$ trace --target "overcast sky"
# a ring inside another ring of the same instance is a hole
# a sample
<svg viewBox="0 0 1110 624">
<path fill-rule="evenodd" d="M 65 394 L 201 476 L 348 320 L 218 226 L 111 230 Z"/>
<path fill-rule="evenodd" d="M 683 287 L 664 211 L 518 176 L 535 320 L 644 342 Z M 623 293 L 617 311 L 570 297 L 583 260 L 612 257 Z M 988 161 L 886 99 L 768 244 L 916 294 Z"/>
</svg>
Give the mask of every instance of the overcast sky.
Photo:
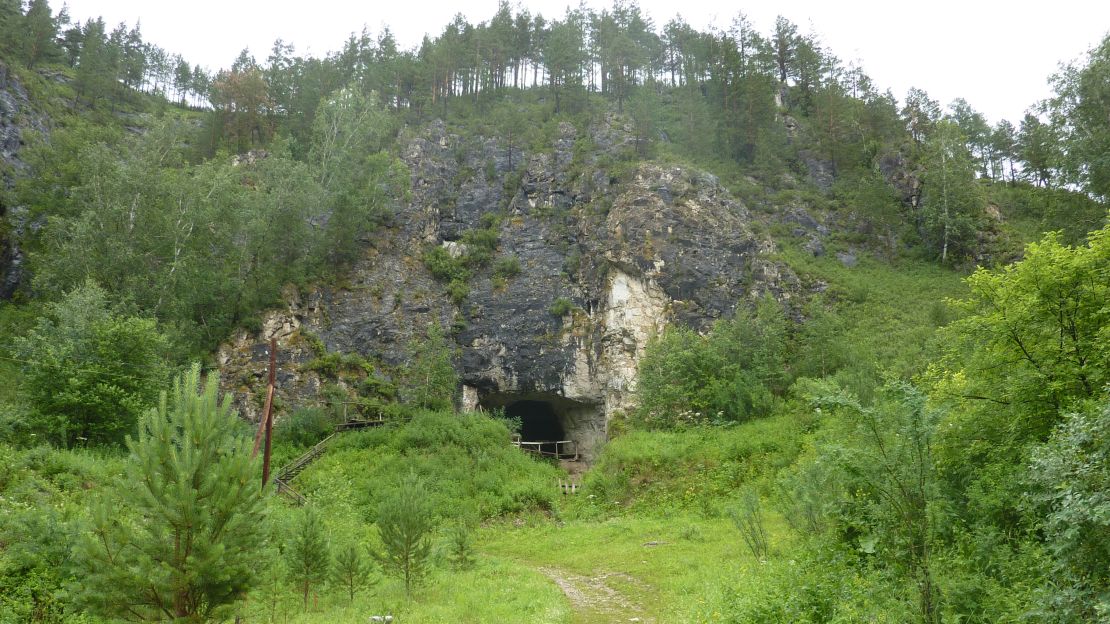
<svg viewBox="0 0 1110 624">
<path fill-rule="evenodd" d="M 640 7 L 659 27 L 679 12 L 693 26 L 700 29 L 713 25 L 726 29 L 737 11 L 742 10 L 762 32 L 769 32 L 778 13 L 797 23 L 801 31 L 816 33 L 825 46 L 846 63 L 856 59 L 881 89 L 890 88 L 901 99 L 911 85 L 922 88 L 943 105 L 963 96 L 993 123 L 1004 117 L 1017 123 L 1028 106 L 1050 94 L 1046 81 L 1062 61 L 1076 60 L 1100 41 L 1110 28 L 1110 3 L 1105 0 L 1059 0 L 1033 3 L 1026 0 L 921 0 L 917 2 L 809 0 L 733 2 L 641 0 Z M 462 13 L 473 23 L 487 20 L 497 9 L 497 0 L 365 1 L 343 0 L 67 0 L 72 19 L 103 16 L 109 25 L 140 20 L 144 38 L 211 69 L 228 66 L 245 46 L 262 62 L 277 37 L 294 44 L 298 53 L 320 55 L 339 48 L 350 33 L 368 26 L 374 36 L 387 24 L 404 47 L 416 47 L 425 33 L 437 35 L 455 13 Z M 530 0 L 519 4 L 550 19 L 563 15 L 567 0 Z M 596 8 L 611 6 L 609 1 L 590 0 L 584 4 Z"/>
</svg>

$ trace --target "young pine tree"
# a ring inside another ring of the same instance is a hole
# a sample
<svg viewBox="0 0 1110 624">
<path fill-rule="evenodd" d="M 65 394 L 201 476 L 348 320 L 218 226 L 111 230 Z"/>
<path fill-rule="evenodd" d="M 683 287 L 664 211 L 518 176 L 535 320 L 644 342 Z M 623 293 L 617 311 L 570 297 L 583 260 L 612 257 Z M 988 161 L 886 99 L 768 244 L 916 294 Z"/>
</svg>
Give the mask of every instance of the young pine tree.
<svg viewBox="0 0 1110 624">
<path fill-rule="evenodd" d="M 466 570 L 474 566 L 474 553 L 470 526 L 465 520 L 461 520 L 452 526 L 448 534 L 449 542 L 449 556 L 451 561 L 457 569 Z"/>
<path fill-rule="evenodd" d="M 412 589 L 426 575 L 431 552 L 430 534 L 434 526 L 434 518 L 423 483 L 415 473 L 410 473 L 402 482 L 399 489 L 381 505 L 377 522 L 383 545 L 383 552 L 378 555 L 383 568 L 398 575 L 404 582 L 406 593 L 411 594 Z"/>
<path fill-rule="evenodd" d="M 107 616 L 143 621 L 204 621 L 225 619 L 235 604 L 257 583 L 256 558 L 264 539 L 265 511 L 250 454 L 250 439 L 237 434 L 239 422 L 227 400 L 219 401 L 217 376 L 210 375 L 200 392 L 200 368 L 196 365 L 176 381 L 169 397 L 163 393 L 158 407 L 147 412 L 140 421 L 137 439 L 129 439 L 130 462 L 113 496 L 107 496 L 93 512 L 91 524 L 74 551 L 77 600 L 83 606 Z"/>
<path fill-rule="evenodd" d="M 347 589 L 349 596 L 349 601 L 353 602 L 354 595 L 357 590 L 369 584 L 371 571 L 371 565 L 363 556 L 359 545 L 356 541 L 352 541 L 339 551 L 335 558 L 332 571 L 332 577 L 335 583 Z"/>
<path fill-rule="evenodd" d="M 319 517 L 312 507 L 306 507 L 302 513 L 286 552 L 288 568 L 291 578 L 302 590 L 305 611 L 307 612 L 309 594 L 313 585 L 323 581 L 326 577 L 330 566 L 330 549 Z"/>
</svg>

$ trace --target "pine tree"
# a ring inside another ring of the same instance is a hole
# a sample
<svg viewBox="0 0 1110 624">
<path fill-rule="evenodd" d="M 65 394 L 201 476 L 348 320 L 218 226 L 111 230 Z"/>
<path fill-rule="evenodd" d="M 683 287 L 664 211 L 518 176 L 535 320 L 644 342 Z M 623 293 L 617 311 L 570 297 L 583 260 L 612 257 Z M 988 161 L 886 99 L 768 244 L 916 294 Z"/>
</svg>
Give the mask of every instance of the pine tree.
<svg viewBox="0 0 1110 624">
<path fill-rule="evenodd" d="M 0 53 L 15 56 L 21 54 L 25 44 L 26 32 L 23 27 L 24 23 L 22 0 L 0 0 Z"/>
<path fill-rule="evenodd" d="M 431 553 L 430 534 L 434 525 L 433 515 L 423 483 L 415 473 L 410 473 L 401 483 L 399 489 L 382 503 L 377 522 L 384 550 L 377 555 L 384 569 L 398 574 L 404 582 L 406 593 L 411 594 L 412 590 L 426 575 Z"/>
<path fill-rule="evenodd" d="M 56 42 L 58 31 L 58 22 L 52 14 L 51 10 L 46 0 L 31 0 L 26 13 L 23 26 L 25 41 L 23 56 L 29 68 L 43 61 L 53 60 L 60 57 L 60 50 Z"/>
<path fill-rule="evenodd" d="M 451 561 L 458 569 L 463 570 L 469 569 L 474 565 L 473 546 L 470 525 L 464 518 L 452 526 L 449 531 L 449 556 Z"/>
<path fill-rule="evenodd" d="M 324 580 L 330 567 L 330 549 L 319 517 L 312 507 L 306 507 L 301 516 L 286 552 L 288 569 L 292 579 L 302 590 L 305 611 L 307 611 L 309 594 L 312 586 Z"/>
<path fill-rule="evenodd" d="M 78 98 L 95 106 L 99 100 L 110 98 L 115 86 L 116 71 L 114 67 L 104 22 L 99 17 L 95 20 L 88 20 L 84 25 L 81 37 L 81 48 L 78 60 L 75 82 L 75 88 Z"/>
<path fill-rule="evenodd" d="M 333 567 L 332 576 L 336 584 L 346 588 L 349 595 L 349 601 L 353 602 L 354 595 L 357 590 L 367 585 L 370 578 L 371 567 L 368 561 L 363 557 L 362 552 L 357 542 L 353 541 L 345 546 L 336 556 Z"/>
<path fill-rule="evenodd" d="M 114 493 L 93 510 L 91 523 L 75 550 L 77 598 L 85 606 L 104 615 L 142 621 L 204 621 L 226 617 L 236 603 L 256 584 L 255 556 L 264 538 L 264 508 L 249 450 L 251 440 L 238 434 L 239 422 L 227 400 L 220 401 L 216 375 L 209 376 L 198 395 L 201 384 L 199 364 L 176 380 L 172 392 L 142 418 L 137 439 L 129 440 L 130 457 L 126 472 Z"/>
</svg>

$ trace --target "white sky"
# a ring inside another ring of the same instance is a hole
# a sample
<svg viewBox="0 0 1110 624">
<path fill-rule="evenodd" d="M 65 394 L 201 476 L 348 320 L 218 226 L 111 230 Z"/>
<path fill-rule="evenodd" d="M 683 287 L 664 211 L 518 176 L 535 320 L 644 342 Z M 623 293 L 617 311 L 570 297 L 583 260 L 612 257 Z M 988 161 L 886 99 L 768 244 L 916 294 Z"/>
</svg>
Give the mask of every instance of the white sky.
<svg viewBox="0 0 1110 624">
<path fill-rule="evenodd" d="M 1017 123 L 1027 107 L 1051 93 L 1046 81 L 1062 62 L 1080 58 L 1110 31 L 1110 3 L 1105 0 L 1059 0 L 1033 3 L 1028 0 L 920 0 L 916 2 L 823 0 L 751 1 L 741 4 L 695 0 L 678 3 L 661 0 L 639 0 L 640 7 L 659 27 L 679 12 L 696 29 L 714 25 L 726 29 L 738 10 L 744 11 L 760 31 L 769 33 L 779 13 L 799 25 L 800 32 L 813 32 L 844 63 L 857 59 L 881 91 L 889 88 L 901 99 L 911 85 L 924 89 L 944 106 L 961 96 L 994 123 L 1003 117 Z M 294 44 L 298 53 L 320 55 L 339 48 L 348 35 L 367 25 L 374 36 L 388 23 L 403 47 L 417 46 L 425 32 L 436 36 L 456 13 L 463 13 L 472 24 L 487 20 L 497 9 L 497 0 L 362 1 L 352 0 L 67 0 L 71 17 L 77 20 L 102 15 L 110 28 L 120 21 L 140 21 L 144 38 L 211 69 L 228 66 L 245 46 L 262 62 L 277 37 Z M 565 0 L 522 0 L 519 4 L 550 19 L 561 16 L 569 3 Z M 610 6 L 609 0 L 588 0 L 584 4 L 598 9 Z M 56 10 L 62 0 L 50 0 Z"/>
</svg>

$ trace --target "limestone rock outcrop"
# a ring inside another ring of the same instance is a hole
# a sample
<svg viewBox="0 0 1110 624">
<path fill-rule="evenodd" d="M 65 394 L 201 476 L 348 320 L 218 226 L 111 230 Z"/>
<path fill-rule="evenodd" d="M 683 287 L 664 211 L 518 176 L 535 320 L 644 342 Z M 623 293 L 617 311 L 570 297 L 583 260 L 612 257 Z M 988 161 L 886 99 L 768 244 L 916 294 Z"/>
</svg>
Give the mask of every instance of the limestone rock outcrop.
<svg viewBox="0 0 1110 624">
<path fill-rule="evenodd" d="M 634 161 L 632 132 L 611 116 L 585 129 L 563 123 L 549 150 L 526 152 L 493 139 L 463 139 L 437 121 L 406 138 L 401 156 L 411 171 L 411 199 L 398 208 L 393 227 L 379 231 L 342 288 L 324 288 L 313 294 L 313 305 L 293 307 L 283 315 L 320 339 L 330 352 L 358 353 L 387 367 L 403 364 L 410 342 L 435 321 L 449 330 L 458 347 L 457 368 L 464 385 L 461 399 L 469 407 L 498 408 L 519 400 L 551 402 L 567 435 L 588 458 L 606 435 L 608 418 L 635 405 L 636 369 L 648 342 L 672 322 L 706 330 L 715 319 L 731 316 L 738 305 L 766 293 L 785 298 L 790 285 L 784 269 L 766 260 L 764 252 L 774 246 L 756 236 L 748 210 L 711 175 L 682 166 Z M 466 252 L 465 234 L 490 224 L 488 213 L 498 214 L 496 258 L 514 256 L 520 269 L 516 276 L 497 278 L 489 268 L 477 271 L 464 298 L 457 304 L 420 261 L 428 246 L 441 246 L 453 257 Z M 260 377 L 266 356 L 243 335 L 221 358 L 236 379 L 244 379 L 244 366 Z M 312 375 L 300 377 L 282 389 L 303 397 Z"/>
</svg>

